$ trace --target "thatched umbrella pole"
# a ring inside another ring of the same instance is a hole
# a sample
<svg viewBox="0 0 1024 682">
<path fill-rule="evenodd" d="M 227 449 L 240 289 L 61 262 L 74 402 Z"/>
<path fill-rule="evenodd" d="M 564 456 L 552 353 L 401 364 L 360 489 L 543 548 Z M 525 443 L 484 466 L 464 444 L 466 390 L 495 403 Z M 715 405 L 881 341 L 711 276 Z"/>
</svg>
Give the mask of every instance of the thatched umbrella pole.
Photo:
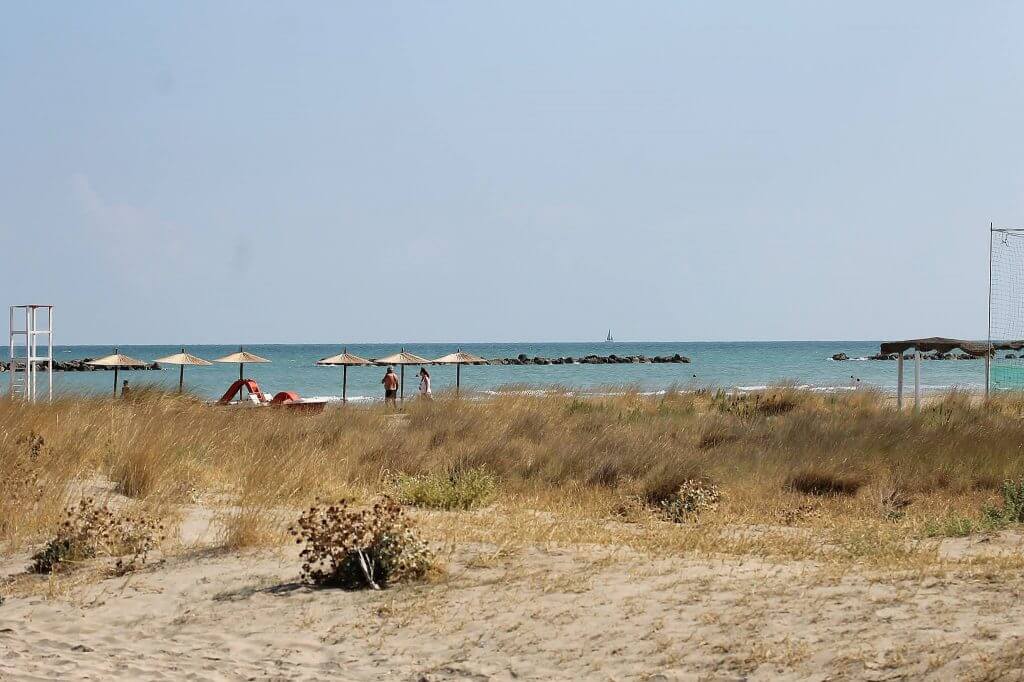
<svg viewBox="0 0 1024 682">
<path fill-rule="evenodd" d="M 347 403 L 347 369 L 349 365 L 356 365 L 360 366 L 371 365 L 370 361 L 354 355 L 349 354 L 346 347 L 341 354 L 333 356 L 317 361 L 317 366 L 334 366 L 341 365 L 343 368 L 342 399 L 343 403 Z"/>
<path fill-rule="evenodd" d="M 119 370 L 119 366 L 115 364 L 114 369 L 113 392 L 113 397 L 117 397 L 118 374 Z M 115 347 L 114 350 L 114 355 L 117 355 L 119 353 L 119 349 Z"/>
<path fill-rule="evenodd" d="M 114 371 L 113 392 L 113 396 L 117 398 L 117 392 L 119 373 L 119 367 L 145 367 L 147 363 L 120 354 L 118 349 L 114 348 L 114 354 L 85 363 L 92 366 L 101 367 L 113 367 Z"/>
<path fill-rule="evenodd" d="M 183 363 L 179 365 L 179 394 L 183 393 L 184 364 Z M 181 353 L 184 354 L 185 352 L 185 347 L 181 347 Z"/>
<path fill-rule="evenodd" d="M 212 363 L 196 356 L 191 355 L 182 347 L 180 353 L 156 359 L 156 362 L 162 364 L 175 364 L 179 365 L 179 394 L 183 393 L 184 365 L 205 366 L 210 366 Z"/>
<path fill-rule="evenodd" d="M 477 364 L 486 362 L 483 358 L 464 352 L 460 349 L 456 352 L 436 359 L 432 361 L 435 364 L 456 364 L 456 392 L 459 393 L 461 389 L 461 366 L 464 364 L 476 363 Z"/>
</svg>

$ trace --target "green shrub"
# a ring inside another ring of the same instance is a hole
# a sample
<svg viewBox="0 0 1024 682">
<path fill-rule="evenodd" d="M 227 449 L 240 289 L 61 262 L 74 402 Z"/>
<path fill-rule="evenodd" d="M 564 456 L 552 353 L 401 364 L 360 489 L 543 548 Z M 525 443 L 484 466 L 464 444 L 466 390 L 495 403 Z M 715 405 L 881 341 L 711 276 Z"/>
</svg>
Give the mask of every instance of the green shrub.
<svg viewBox="0 0 1024 682">
<path fill-rule="evenodd" d="M 80 500 L 77 507 L 68 508 L 66 518 L 55 536 L 34 556 L 28 570 L 34 573 L 51 573 L 73 567 L 76 563 L 95 558 L 108 557 L 117 557 L 115 572 L 121 574 L 133 570 L 145 562 L 148 555 L 162 539 L 163 525 L 143 514 L 117 514 L 89 499 Z"/>
<path fill-rule="evenodd" d="M 969 517 L 954 515 L 949 515 L 937 520 L 929 520 L 924 527 L 924 535 L 931 538 L 942 537 L 965 537 L 986 529 L 985 524 Z"/>
<path fill-rule="evenodd" d="M 589 414 L 595 412 L 600 408 L 592 401 L 574 397 L 566 407 L 566 411 L 568 415 L 579 414 Z"/>
<path fill-rule="evenodd" d="M 434 473 L 415 476 L 400 474 L 393 479 L 393 487 L 395 495 L 400 503 L 413 506 L 449 510 L 468 510 L 481 506 L 491 498 L 497 486 L 497 479 L 482 468 L 456 469 L 447 473 Z"/>
<path fill-rule="evenodd" d="M 303 559 L 302 576 L 305 581 L 319 586 L 349 589 L 371 588 L 377 590 L 398 582 L 422 579 L 435 567 L 434 557 L 427 546 L 413 531 L 400 506 L 391 498 L 384 498 L 369 509 L 353 512 L 345 501 L 326 506 L 314 506 L 304 513 L 290 530 L 298 544 L 306 544 L 299 556 Z"/>
<path fill-rule="evenodd" d="M 986 507 L 983 511 L 984 518 L 992 527 L 1001 527 L 1007 525 L 1024 523 L 1024 477 L 1017 481 L 1005 480 L 1002 485 L 1001 490 L 1003 501 L 1002 507 Z"/>
</svg>

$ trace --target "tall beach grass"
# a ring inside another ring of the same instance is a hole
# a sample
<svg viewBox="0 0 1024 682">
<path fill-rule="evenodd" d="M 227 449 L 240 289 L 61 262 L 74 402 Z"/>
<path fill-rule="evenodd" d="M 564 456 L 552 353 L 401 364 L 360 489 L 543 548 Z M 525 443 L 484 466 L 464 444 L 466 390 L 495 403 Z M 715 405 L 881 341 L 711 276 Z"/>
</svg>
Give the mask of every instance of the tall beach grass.
<svg viewBox="0 0 1024 682">
<path fill-rule="evenodd" d="M 888 398 L 871 391 L 829 395 L 782 387 L 755 394 L 732 395 L 721 392 L 672 392 L 656 398 L 627 392 L 618 396 L 582 398 L 567 393 L 541 397 L 516 395 L 475 402 L 444 395 L 431 402 L 410 401 L 399 415 L 381 407 L 335 407 L 315 416 L 271 408 L 235 409 L 210 406 L 189 398 L 147 392 L 130 400 L 66 399 L 31 405 L 0 399 L 0 545 L 12 548 L 39 541 L 88 481 L 107 481 L 117 493 L 157 510 L 201 502 L 224 509 L 228 545 L 241 546 L 277 536 L 260 525 L 281 515 L 273 510 L 302 508 L 318 499 L 367 498 L 394 489 L 395 481 L 458 481 L 462 471 L 488 477 L 487 502 L 524 508 L 587 505 L 588 513 L 613 512 L 631 500 L 663 501 L 687 481 L 706 480 L 725 491 L 723 510 L 732 519 L 751 523 L 803 517 L 785 511 L 841 499 L 851 514 L 873 515 L 881 500 L 912 500 L 909 511 L 980 507 L 995 500 L 1004 481 L 1024 475 L 1024 395 L 1004 395 L 987 402 L 956 392 L 932 399 L 919 415 L 896 412 Z M 447 503 L 433 482 L 429 490 L 409 497 L 441 500 L 432 506 L 456 509 L 478 506 L 461 500 Z"/>
</svg>

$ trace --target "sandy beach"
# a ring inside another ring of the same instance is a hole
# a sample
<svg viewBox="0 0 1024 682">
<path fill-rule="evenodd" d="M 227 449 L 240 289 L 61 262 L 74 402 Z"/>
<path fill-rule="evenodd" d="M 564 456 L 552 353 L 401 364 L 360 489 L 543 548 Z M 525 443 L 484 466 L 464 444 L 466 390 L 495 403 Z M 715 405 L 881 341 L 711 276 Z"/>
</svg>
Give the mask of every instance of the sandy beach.
<svg viewBox="0 0 1024 682">
<path fill-rule="evenodd" d="M 1016 483 L 1022 474 L 1010 443 L 1020 443 L 1024 400 L 1008 395 L 988 404 L 965 393 L 930 397 L 919 415 L 895 412 L 889 397 L 868 392 L 831 395 L 782 388 L 750 395 L 615 396 L 583 400 L 575 396 L 507 397 L 481 402 L 445 398 L 409 406 L 401 413 L 370 407 L 300 417 L 268 408 L 217 409 L 172 395 L 34 405 L 0 403 L 4 418 L 0 572 L 0 674 L 3 679 L 402 679 L 415 680 L 1024 679 L 1017 601 L 1024 586 L 1024 535 Z M 300 547 L 288 534 L 304 508 L 347 497 L 354 511 L 367 510 L 382 494 L 398 499 L 411 529 L 432 551 L 432 572 L 376 591 L 318 587 L 303 575 Z M 122 529 L 130 515 L 158 520 L 165 530 L 143 562 L 116 569 L 125 552 L 103 550 L 45 572 L 26 571 L 82 499 L 106 510 Z"/>
<path fill-rule="evenodd" d="M 475 680 L 550 679 L 662 680 L 731 679 L 1019 679 L 1024 673 L 1017 602 L 1024 580 L 1017 575 L 900 574 L 841 568 L 814 561 L 774 561 L 756 557 L 658 556 L 616 546 L 543 544 L 508 547 L 459 543 L 446 554 L 447 575 L 437 583 L 397 587 L 381 593 L 314 589 L 298 582 L 296 551 L 290 548 L 230 552 L 204 541 L 217 533 L 205 525 L 203 509 L 192 509 L 182 545 L 142 571 L 120 578 L 21 581 L 26 597 L 10 597 L 0 610 L 0 675 L 5 679 L 340 679 Z M 1010 533 L 994 537 L 943 541 L 937 551 L 956 562 L 1005 553 L 1020 555 L 1022 536 Z M 27 557 L 7 558 L 2 572 L 17 573 Z"/>
</svg>

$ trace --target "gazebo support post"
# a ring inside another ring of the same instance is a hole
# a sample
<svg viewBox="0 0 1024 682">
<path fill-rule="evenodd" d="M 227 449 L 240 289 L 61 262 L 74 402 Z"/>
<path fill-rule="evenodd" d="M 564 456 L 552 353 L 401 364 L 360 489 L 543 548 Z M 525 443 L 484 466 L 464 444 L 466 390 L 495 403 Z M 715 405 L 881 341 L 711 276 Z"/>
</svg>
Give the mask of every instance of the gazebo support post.
<svg viewBox="0 0 1024 682">
<path fill-rule="evenodd" d="M 343 365 L 343 403 L 347 403 L 347 365 Z"/>
<path fill-rule="evenodd" d="M 457 376 L 456 393 L 459 394 L 460 392 L 460 388 L 461 376 L 460 378 L 461 370 L 461 362 L 456 365 L 457 369 Z"/>
<path fill-rule="evenodd" d="M 915 414 L 919 414 L 920 410 L 920 385 L 921 363 L 921 354 L 920 350 L 915 349 L 915 388 L 914 411 Z"/>
<path fill-rule="evenodd" d="M 179 374 L 179 394 L 183 393 L 183 383 L 184 367 L 184 363 L 178 366 L 180 367 Z"/>
<path fill-rule="evenodd" d="M 118 375 L 118 371 L 119 369 L 116 365 L 114 369 L 113 393 L 113 397 L 117 398 Z"/>
<path fill-rule="evenodd" d="M 903 400 L 904 370 L 904 362 L 903 353 L 902 351 L 898 354 L 897 363 L 897 370 L 898 374 L 897 381 L 897 407 L 898 411 L 902 411 Z"/>
<path fill-rule="evenodd" d="M 991 347 L 990 347 L 984 358 L 985 370 L 985 400 L 988 401 L 990 396 L 990 378 L 991 356 Z"/>
</svg>

